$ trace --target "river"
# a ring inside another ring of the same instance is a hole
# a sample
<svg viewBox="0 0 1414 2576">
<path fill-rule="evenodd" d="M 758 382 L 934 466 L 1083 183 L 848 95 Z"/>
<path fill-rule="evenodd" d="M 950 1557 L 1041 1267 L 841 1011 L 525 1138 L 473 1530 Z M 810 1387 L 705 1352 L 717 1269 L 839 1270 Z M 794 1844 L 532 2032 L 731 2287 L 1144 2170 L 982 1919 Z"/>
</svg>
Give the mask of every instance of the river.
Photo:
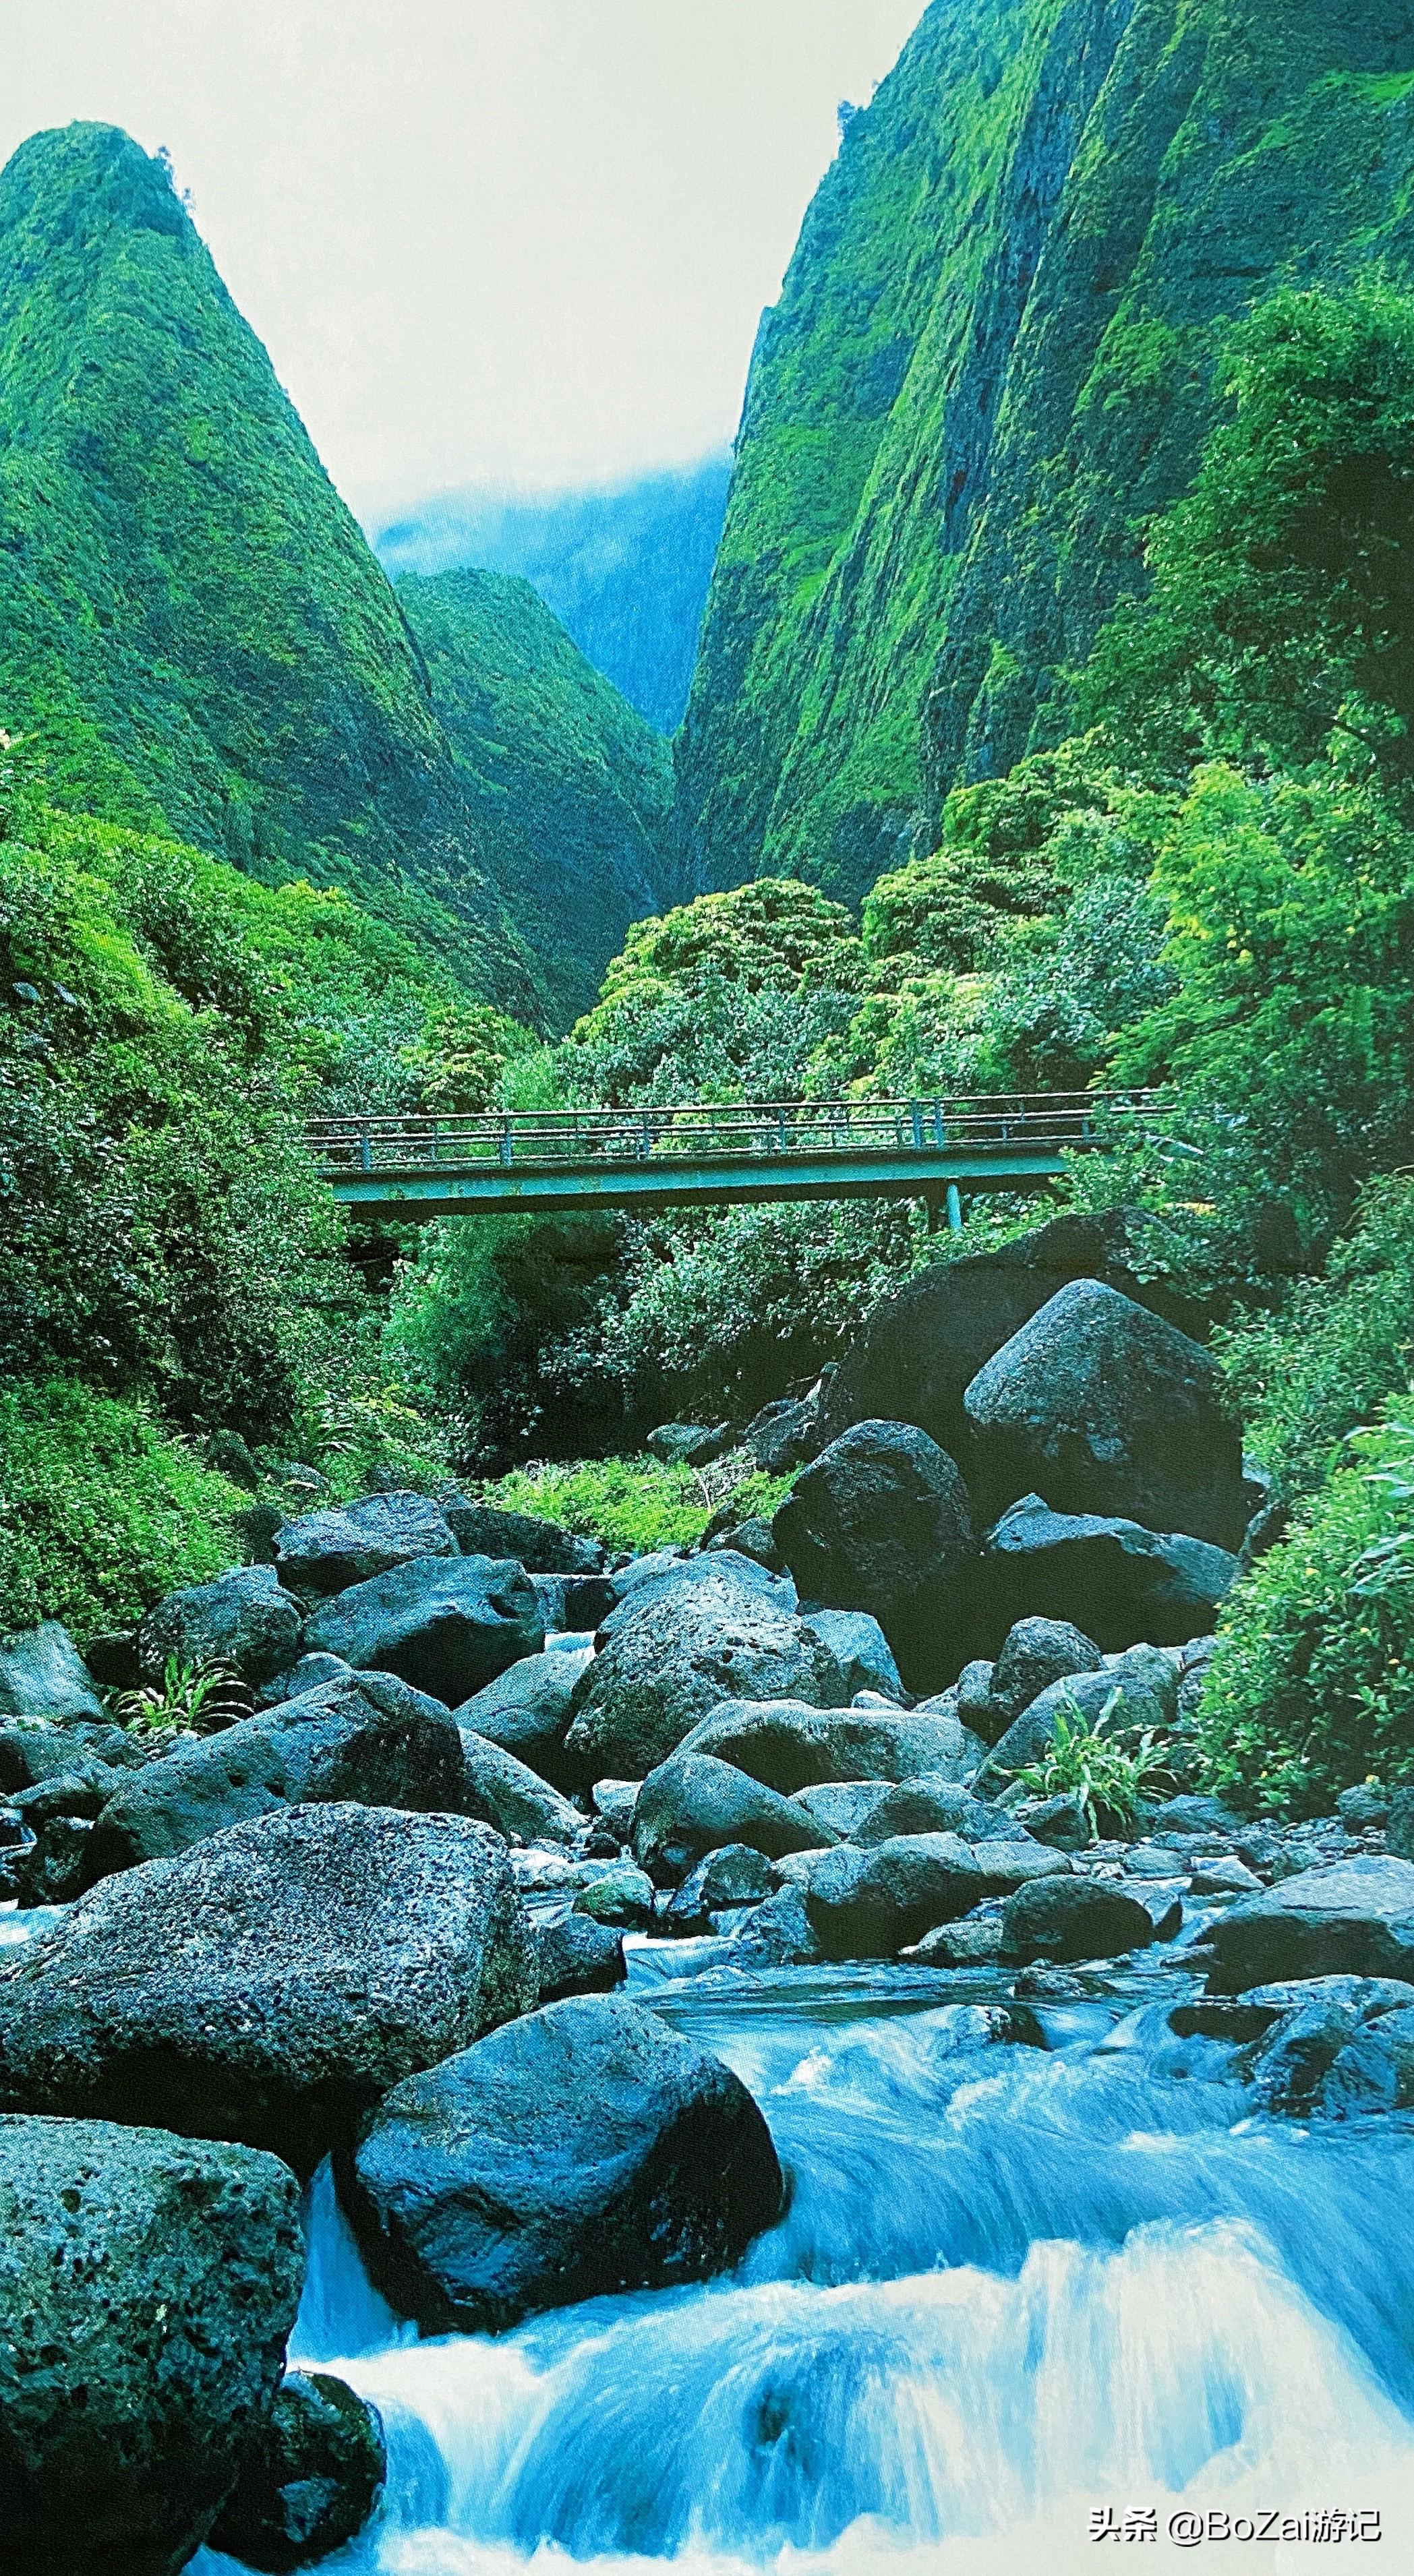
<svg viewBox="0 0 1414 2576">
<path fill-rule="evenodd" d="M 1073 1997 L 1033 2004 L 1032 2045 L 996 2035 L 1007 1986 L 993 1971 L 932 1976 L 905 1968 L 733 1972 L 720 1944 L 630 1943 L 630 1992 L 733 2066 L 764 2108 L 789 2182 L 785 2214 L 730 2277 L 701 2288 L 600 2299 L 493 2338 L 416 2339 L 370 2288 L 324 2172 L 309 2194 L 309 2274 L 291 2358 L 336 2369 L 380 2408 L 389 2440 L 390 2481 L 375 2525 L 325 2567 L 374 2576 L 551 2576 L 750 2571 L 1028 2576 L 1106 2562 L 1090 2518 L 1137 2519 L 1118 2545 L 1152 2567 L 1207 2559 L 1293 2572 L 1366 2553 L 1303 2540 L 1245 2543 L 1245 2517 L 1381 2510 L 1388 2576 L 1414 2517 L 1414 2117 L 1311 2127 L 1252 2117 L 1225 2046 L 1170 2034 L 1167 2009 L 1198 1986 L 1175 1951 L 1121 1973 L 1079 1975 Z M 1165 2536 L 1178 2508 L 1218 2517 L 1213 2539 Z M 235 2562 L 206 2551 L 194 2576 L 237 2576 Z"/>
</svg>

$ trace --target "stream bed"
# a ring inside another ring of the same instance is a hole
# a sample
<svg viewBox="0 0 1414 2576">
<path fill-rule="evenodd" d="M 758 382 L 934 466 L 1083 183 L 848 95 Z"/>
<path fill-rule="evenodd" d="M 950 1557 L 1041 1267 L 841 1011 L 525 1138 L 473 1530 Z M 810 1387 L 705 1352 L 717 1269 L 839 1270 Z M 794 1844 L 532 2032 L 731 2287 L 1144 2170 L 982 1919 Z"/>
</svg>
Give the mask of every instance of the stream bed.
<svg viewBox="0 0 1414 2576">
<path fill-rule="evenodd" d="M 1139 1968 L 1074 1974 L 1024 2007 L 1030 2045 L 1002 2036 L 1012 1983 L 994 1970 L 943 1973 L 875 1966 L 742 1972 L 724 1963 L 722 1943 L 631 1941 L 629 1993 L 734 2068 L 762 2105 L 788 2179 L 785 2214 L 731 2275 L 701 2287 L 597 2299 L 493 2337 L 418 2339 L 371 2290 L 324 2170 L 309 2193 L 309 2273 L 290 2358 L 335 2369 L 381 2410 L 390 2469 L 382 2509 L 357 2543 L 323 2563 L 350 2576 L 569 2576 L 569 2571 L 809 2571 L 1054 2571 L 1091 2563 L 1107 2538 L 1174 2566 L 1198 2554 L 1286 2571 L 1326 2565 L 1377 2538 L 1391 2576 L 1414 2522 L 1414 2114 L 1307 2126 L 1252 2115 L 1226 2045 L 1172 2036 L 1166 2014 L 1199 1986 L 1179 1951 L 1153 1952 Z M 195 2576 L 237 2576 L 236 2562 L 205 2551 Z"/>
</svg>

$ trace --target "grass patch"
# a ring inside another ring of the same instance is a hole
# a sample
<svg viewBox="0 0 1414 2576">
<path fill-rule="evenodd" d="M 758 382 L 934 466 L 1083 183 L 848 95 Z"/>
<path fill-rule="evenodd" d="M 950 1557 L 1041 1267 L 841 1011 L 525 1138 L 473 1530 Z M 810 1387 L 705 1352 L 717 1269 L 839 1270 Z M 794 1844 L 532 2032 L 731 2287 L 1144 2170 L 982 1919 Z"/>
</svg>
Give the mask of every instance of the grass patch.
<svg viewBox="0 0 1414 2576">
<path fill-rule="evenodd" d="M 741 1518 L 771 1516 L 790 1487 L 790 1477 L 771 1477 L 753 1468 L 738 1453 L 705 1470 L 666 1465 L 649 1456 L 582 1461 L 563 1465 L 532 1463 L 483 1488 L 481 1499 L 489 1505 L 552 1520 L 580 1535 L 595 1537 L 612 1549 L 646 1553 L 659 1548 L 690 1545 L 701 1538 L 717 1510 L 729 1499 Z"/>
</svg>

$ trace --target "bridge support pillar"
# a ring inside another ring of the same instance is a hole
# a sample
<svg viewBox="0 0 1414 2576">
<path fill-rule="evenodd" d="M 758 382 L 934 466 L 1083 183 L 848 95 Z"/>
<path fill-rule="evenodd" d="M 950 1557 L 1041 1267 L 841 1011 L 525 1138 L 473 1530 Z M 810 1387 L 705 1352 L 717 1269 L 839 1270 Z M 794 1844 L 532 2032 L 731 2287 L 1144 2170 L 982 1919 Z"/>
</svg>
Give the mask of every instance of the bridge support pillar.
<svg viewBox="0 0 1414 2576">
<path fill-rule="evenodd" d="M 947 1225 L 952 1233 L 961 1233 L 963 1229 L 963 1217 L 961 1197 L 958 1186 L 954 1183 L 949 1183 L 946 1198 Z"/>
</svg>

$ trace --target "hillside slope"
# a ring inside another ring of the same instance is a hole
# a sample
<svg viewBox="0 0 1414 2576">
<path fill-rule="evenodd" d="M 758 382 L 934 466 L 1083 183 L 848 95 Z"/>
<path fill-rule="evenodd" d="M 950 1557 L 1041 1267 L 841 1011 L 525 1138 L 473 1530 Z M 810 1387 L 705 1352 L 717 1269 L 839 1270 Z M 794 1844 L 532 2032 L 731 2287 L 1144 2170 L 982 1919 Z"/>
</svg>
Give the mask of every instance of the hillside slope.
<svg viewBox="0 0 1414 2576">
<path fill-rule="evenodd" d="M 496 499 L 474 492 L 444 494 L 370 532 L 379 558 L 394 576 L 471 566 L 527 578 L 589 660 L 657 731 L 672 734 L 687 703 L 702 616 L 722 526 L 730 474 L 730 459 L 721 456 L 686 471 L 653 475 L 610 489 Z"/>
<path fill-rule="evenodd" d="M 1139 578 L 1143 522 L 1188 483 L 1211 412 L 1215 360 L 1227 322 L 1279 280 L 1330 277 L 1383 258 L 1398 277 L 1414 272 L 1414 8 L 1397 0 L 1020 0 L 935 0 L 871 107 L 856 117 L 808 215 L 780 302 L 763 326 L 747 398 L 728 512 L 677 769 L 687 858 L 700 884 L 733 884 L 764 868 L 807 875 L 850 897 L 934 826 L 940 798 L 960 776 L 990 775 L 1066 729 L 1068 680 L 1113 601 Z"/>
<path fill-rule="evenodd" d="M 569 985 L 534 954 L 546 911 L 529 879 L 517 826 L 489 845 L 478 818 L 488 806 L 442 731 L 425 663 L 393 588 L 328 479 L 259 342 L 236 310 L 162 166 L 114 128 L 81 124 L 30 138 L 0 175 L 0 728 L 29 737 L 57 801 L 181 837 L 272 883 L 299 874 L 343 886 L 499 1007 L 531 1020 L 566 1021 L 618 942 L 625 917 L 618 866 L 586 841 L 580 918 L 612 917 L 576 959 L 576 906 L 566 902 L 552 943 Z M 534 721 L 542 744 L 554 734 L 554 712 L 542 688 Z M 577 744 L 584 722 L 578 683 L 563 722 Z M 514 804 L 515 778 L 502 761 L 493 788 Z"/>
<path fill-rule="evenodd" d="M 448 737 L 497 882 L 537 958 L 561 1016 L 577 1016 L 593 1003 L 601 975 L 633 920 L 660 909 L 668 892 L 672 770 L 668 746 L 588 662 L 527 581 L 461 569 L 429 578 L 405 575 L 397 591 L 429 673 L 435 709 Z"/>
</svg>

